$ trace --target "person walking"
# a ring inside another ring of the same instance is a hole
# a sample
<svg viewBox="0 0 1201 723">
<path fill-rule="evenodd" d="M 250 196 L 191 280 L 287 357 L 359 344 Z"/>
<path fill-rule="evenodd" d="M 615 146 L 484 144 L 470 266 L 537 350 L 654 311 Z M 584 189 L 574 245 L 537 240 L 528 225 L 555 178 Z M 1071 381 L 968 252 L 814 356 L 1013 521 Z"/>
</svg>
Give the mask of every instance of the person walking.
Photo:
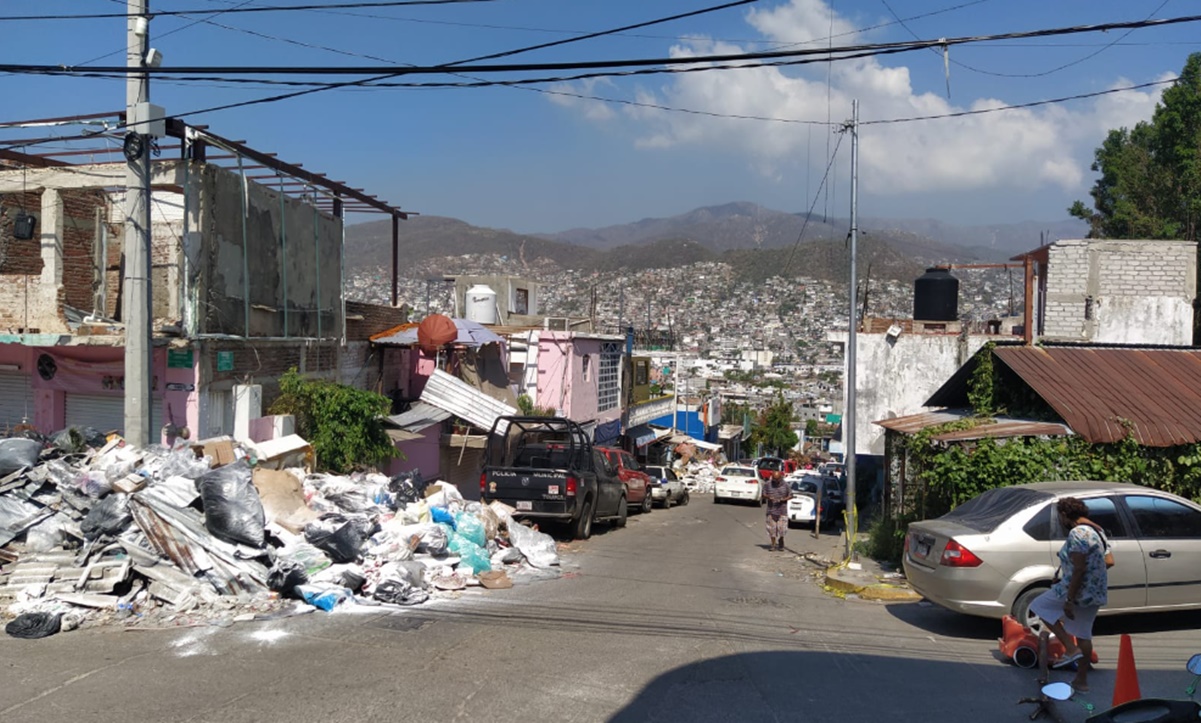
<svg viewBox="0 0 1201 723">
<path fill-rule="evenodd" d="M 766 501 L 766 528 L 770 541 L 769 551 L 783 550 L 784 537 L 788 527 L 787 508 L 787 501 L 793 497 L 790 488 L 784 481 L 784 476 L 782 472 L 777 471 L 770 473 L 767 481 L 764 485 L 763 496 Z"/>
<path fill-rule="evenodd" d="M 1065 655 L 1051 667 L 1059 669 L 1076 663 L 1078 670 L 1070 685 L 1079 692 L 1089 691 L 1087 679 L 1093 651 L 1092 630 L 1099 608 L 1107 603 L 1107 543 L 1099 525 L 1086 518 L 1087 508 L 1083 502 L 1073 496 L 1059 499 L 1055 507 L 1062 527 L 1069 530 L 1066 540 L 1058 553 L 1060 573 L 1051 588 L 1031 602 L 1030 608 L 1065 646 Z"/>
</svg>

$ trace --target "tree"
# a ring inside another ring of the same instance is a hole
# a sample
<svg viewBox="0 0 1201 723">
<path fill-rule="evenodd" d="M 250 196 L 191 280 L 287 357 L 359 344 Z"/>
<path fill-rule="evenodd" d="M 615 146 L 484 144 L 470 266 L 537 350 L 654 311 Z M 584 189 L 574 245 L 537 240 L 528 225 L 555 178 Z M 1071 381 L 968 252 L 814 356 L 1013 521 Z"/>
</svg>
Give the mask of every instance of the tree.
<svg viewBox="0 0 1201 723">
<path fill-rule="evenodd" d="M 292 367 L 280 379 L 280 396 L 268 410 L 273 414 L 290 414 L 295 416 L 297 433 L 306 439 L 313 448 L 319 468 L 338 473 L 344 473 L 391 459 L 399 454 L 384 428 L 381 418 L 389 412 L 391 402 L 386 396 L 329 381 L 305 379 Z"/>
<path fill-rule="evenodd" d="M 1094 209 L 1077 200 L 1068 210 L 1071 215 L 1089 223 L 1091 238 L 1137 238 L 1197 240 L 1201 214 L 1201 52 L 1190 55 L 1177 82 L 1163 93 L 1150 122 L 1141 121 L 1132 129 L 1111 130 L 1101 147 L 1096 150 L 1092 169 L 1101 174 L 1091 190 Z"/>
<path fill-rule="evenodd" d="M 805 432 L 806 437 L 813 438 L 818 435 L 818 422 L 814 419 L 810 419 L 806 421 Z"/>
<path fill-rule="evenodd" d="M 772 405 L 762 412 L 757 423 L 753 427 L 748 443 L 753 446 L 762 445 L 764 449 L 774 451 L 778 453 L 785 453 L 797 444 L 798 438 L 792 427 L 793 408 L 791 403 L 784 400 L 782 396 L 777 396 L 776 400 Z"/>
</svg>

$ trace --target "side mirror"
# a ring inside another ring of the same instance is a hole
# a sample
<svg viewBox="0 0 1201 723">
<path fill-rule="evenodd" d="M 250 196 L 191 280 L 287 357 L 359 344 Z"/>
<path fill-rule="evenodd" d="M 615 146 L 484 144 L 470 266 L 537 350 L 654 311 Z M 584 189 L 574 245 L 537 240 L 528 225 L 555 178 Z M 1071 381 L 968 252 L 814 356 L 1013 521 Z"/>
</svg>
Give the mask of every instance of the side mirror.
<svg viewBox="0 0 1201 723">
<path fill-rule="evenodd" d="M 1186 664 L 1186 667 L 1189 672 L 1195 675 L 1201 675 L 1201 654 L 1195 654 L 1190 657 Z"/>
<path fill-rule="evenodd" d="M 1052 699 L 1062 701 L 1070 700 L 1075 692 L 1069 683 L 1061 682 L 1056 682 L 1045 685 L 1041 690 L 1044 695 Z"/>
</svg>

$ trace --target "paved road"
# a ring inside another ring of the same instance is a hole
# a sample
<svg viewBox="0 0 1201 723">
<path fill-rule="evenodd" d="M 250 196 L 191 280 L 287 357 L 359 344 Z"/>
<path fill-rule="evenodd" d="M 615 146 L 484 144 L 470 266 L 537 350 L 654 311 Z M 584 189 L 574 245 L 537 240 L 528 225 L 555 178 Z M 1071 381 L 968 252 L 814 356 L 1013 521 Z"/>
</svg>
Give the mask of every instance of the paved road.
<svg viewBox="0 0 1201 723">
<path fill-rule="evenodd" d="M 974 721 L 1023 721 L 1030 710 L 1014 703 L 1034 691 L 1031 673 L 998 660 L 995 650 L 999 624 L 952 614 L 922 603 L 887 604 L 833 598 L 811 580 L 815 567 L 794 554 L 768 553 L 759 508 L 715 504 L 697 496 L 689 506 L 632 518 L 627 530 L 601 531 L 589 541 L 568 545 L 561 579 L 530 582 L 506 591 L 469 591 L 460 597 L 394 613 L 372 609 L 219 627 L 158 631 L 81 630 L 38 641 L 0 639 L 0 720 L 87 723 L 94 721 L 293 721 L 299 723 L 351 721 Z M 1117 658 L 1117 632 L 1136 631 L 1135 651 L 1145 694 L 1177 694 L 1189 684 L 1181 666 L 1188 654 L 1201 649 L 1197 614 L 1102 620 L 1098 651 L 1108 662 Z M 832 553 L 837 540 L 794 530 L 787 540 L 792 551 Z M 1111 663 L 1095 676 L 1095 702 L 1108 702 L 1114 676 Z M 1060 703 L 1065 720 L 1083 720 L 1083 707 Z"/>
</svg>

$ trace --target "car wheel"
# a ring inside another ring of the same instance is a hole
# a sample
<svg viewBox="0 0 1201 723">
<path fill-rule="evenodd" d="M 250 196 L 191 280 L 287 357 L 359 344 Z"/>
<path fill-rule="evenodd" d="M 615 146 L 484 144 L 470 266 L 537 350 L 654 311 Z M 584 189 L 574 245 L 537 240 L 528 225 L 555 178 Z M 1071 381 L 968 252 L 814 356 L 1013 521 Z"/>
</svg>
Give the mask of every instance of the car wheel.
<svg viewBox="0 0 1201 723">
<path fill-rule="evenodd" d="M 628 518 L 628 505 L 626 497 L 624 495 L 620 498 L 617 516 L 612 525 L 617 528 L 622 528 L 626 526 Z"/>
<path fill-rule="evenodd" d="M 672 505 L 672 500 L 670 492 L 666 492 L 664 498 L 662 505 L 663 509 L 669 509 Z"/>
<path fill-rule="evenodd" d="M 643 501 L 640 508 L 640 514 L 647 514 L 651 512 L 653 503 L 653 499 L 648 489 L 644 495 Z"/>
<path fill-rule="evenodd" d="M 716 504 L 720 504 L 721 500 L 721 498 L 716 495 L 716 493 L 715 492 L 713 499 L 713 503 Z"/>
<path fill-rule="evenodd" d="M 1015 619 L 1036 633 L 1040 632 L 1043 627 L 1041 619 L 1030 610 L 1030 606 L 1034 599 L 1050 588 L 1044 585 L 1038 585 L 1025 591 L 1014 601 L 1011 611 Z"/>
<path fill-rule="evenodd" d="M 587 539 L 591 536 L 594 508 L 594 504 L 591 499 L 587 499 L 579 517 L 574 523 L 572 529 L 572 538 L 579 540 Z"/>
<path fill-rule="evenodd" d="M 688 504 L 690 499 L 689 491 L 684 490 L 681 496 L 680 504 L 683 506 Z"/>
</svg>

